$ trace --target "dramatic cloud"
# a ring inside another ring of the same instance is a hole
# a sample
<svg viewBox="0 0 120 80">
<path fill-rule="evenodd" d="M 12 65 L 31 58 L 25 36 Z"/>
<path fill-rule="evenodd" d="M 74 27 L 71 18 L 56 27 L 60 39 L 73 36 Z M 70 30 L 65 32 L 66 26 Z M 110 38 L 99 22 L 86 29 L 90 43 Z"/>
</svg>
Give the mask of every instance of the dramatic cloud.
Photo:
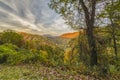
<svg viewBox="0 0 120 80">
<path fill-rule="evenodd" d="M 14 30 L 27 32 L 39 34 L 44 34 L 59 35 L 63 33 L 69 32 L 73 30 L 69 27 L 69 26 L 65 24 L 65 22 L 61 17 L 48 7 L 49 0 L 0 0 L 0 30 L 12 29 Z"/>
</svg>

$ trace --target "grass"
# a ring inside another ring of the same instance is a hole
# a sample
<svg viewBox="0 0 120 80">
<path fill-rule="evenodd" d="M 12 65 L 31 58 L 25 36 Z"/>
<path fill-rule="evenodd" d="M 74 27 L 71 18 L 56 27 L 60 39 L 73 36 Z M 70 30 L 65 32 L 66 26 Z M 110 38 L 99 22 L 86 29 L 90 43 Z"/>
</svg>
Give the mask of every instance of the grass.
<svg viewBox="0 0 120 80">
<path fill-rule="evenodd" d="M 119 80 L 119 77 L 114 77 L 113 75 L 113 77 L 109 75 L 105 75 L 107 76 L 103 78 L 99 76 L 92 76 L 92 74 L 88 74 L 88 75 L 82 73 L 78 73 L 78 71 L 76 70 L 72 70 L 66 69 L 62 67 L 46 67 L 39 64 L 35 65 L 31 64 L 25 64 L 23 65 L 18 65 L 14 66 L 6 65 L 0 65 L 0 80 Z"/>
<path fill-rule="evenodd" d="M 37 69 L 34 69 L 32 66 L 28 65 L 30 66 L 26 65 L 22 66 L 11 66 L 1 65 L 0 68 L 0 80 L 39 80 L 40 79 L 41 80 L 42 78 L 41 74 L 37 72 L 36 73 Z"/>
<path fill-rule="evenodd" d="M 55 68 L 47 67 L 40 65 L 26 65 L 12 66 L 4 65 L 0 65 L 0 80 L 87 80 L 91 78 L 91 80 L 93 80 L 93 78 L 89 76 L 81 75 L 80 75 L 74 71 L 64 70 L 63 70 L 60 68 Z"/>
</svg>

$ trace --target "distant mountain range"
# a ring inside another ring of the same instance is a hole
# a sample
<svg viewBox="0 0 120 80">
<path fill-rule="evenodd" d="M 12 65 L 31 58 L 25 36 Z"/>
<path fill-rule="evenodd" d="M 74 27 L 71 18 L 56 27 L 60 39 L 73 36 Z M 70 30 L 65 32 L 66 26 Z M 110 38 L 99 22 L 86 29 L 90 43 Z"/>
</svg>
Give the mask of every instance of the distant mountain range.
<svg viewBox="0 0 120 80">
<path fill-rule="evenodd" d="M 31 41 L 29 42 L 36 41 L 37 41 L 37 44 L 40 45 L 47 45 L 55 47 L 60 47 L 58 48 L 64 49 L 69 41 L 71 40 L 67 38 L 62 38 L 61 36 L 57 36 L 45 35 L 37 35 L 23 32 L 17 32 L 23 36 L 25 41 Z"/>
<path fill-rule="evenodd" d="M 83 33 L 83 30 L 80 31 L 82 32 L 80 32 L 66 33 L 59 36 L 52 36 L 48 34 L 46 35 L 37 35 L 23 32 L 20 32 L 18 33 L 24 36 L 24 40 L 29 41 L 36 41 L 39 43 L 37 44 L 41 44 L 44 45 L 42 44 L 53 46 L 59 47 L 63 49 L 64 49 L 68 46 L 67 45 L 71 39 L 77 38 L 79 35 L 79 33 Z"/>
</svg>

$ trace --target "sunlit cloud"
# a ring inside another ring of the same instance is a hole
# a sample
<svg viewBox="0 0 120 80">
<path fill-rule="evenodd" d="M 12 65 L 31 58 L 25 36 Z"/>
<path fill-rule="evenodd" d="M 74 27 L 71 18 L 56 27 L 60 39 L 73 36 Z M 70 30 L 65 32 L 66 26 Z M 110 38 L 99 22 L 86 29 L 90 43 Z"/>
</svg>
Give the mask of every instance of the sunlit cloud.
<svg viewBox="0 0 120 80">
<path fill-rule="evenodd" d="M 33 33 L 42 35 L 43 34 L 58 35 L 68 32 L 72 31 L 69 26 L 65 24 L 65 22 L 60 15 L 59 15 L 52 10 L 48 7 L 49 0 L 0 0 L 0 22 L 1 26 L 0 29 L 3 30 L 7 29 L 11 29 L 19 31 Z"/>
</svg>

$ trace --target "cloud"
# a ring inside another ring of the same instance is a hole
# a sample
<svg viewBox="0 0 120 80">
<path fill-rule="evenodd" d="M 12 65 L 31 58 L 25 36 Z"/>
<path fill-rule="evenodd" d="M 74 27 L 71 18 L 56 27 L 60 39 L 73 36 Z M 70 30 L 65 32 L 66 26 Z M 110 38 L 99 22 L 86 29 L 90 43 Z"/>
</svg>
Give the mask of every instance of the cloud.
<svg viewBox="0 0 120 80">
<path fill-rule="evenodd" d="M 73 30 L 67 25 L 66 25 L 64 20 L 56 13 L 48 7 L 49 0 L 0 0 L 0 23 L 1 25 L 0 29 L 4 30 L 7 29 L 15 29 L 13 30 L 28 32 L 38 34 L 44 34 L 59 35 L 63 33 L 69 32 Z"/>
<path fill-rule="evenodd" d="M 64 33 L 74 31 L 67 25 L 66 25 L 64 20 L 60 17 L 58 19 L 54 20 L 54 23 L 53 21 L 54 24 L 51 24 L 49 28 L 49 29 L 53 31 L 57 31 L 57 35 L 58 33 L 60 35 L 62 31 Z"/>
</svg>

